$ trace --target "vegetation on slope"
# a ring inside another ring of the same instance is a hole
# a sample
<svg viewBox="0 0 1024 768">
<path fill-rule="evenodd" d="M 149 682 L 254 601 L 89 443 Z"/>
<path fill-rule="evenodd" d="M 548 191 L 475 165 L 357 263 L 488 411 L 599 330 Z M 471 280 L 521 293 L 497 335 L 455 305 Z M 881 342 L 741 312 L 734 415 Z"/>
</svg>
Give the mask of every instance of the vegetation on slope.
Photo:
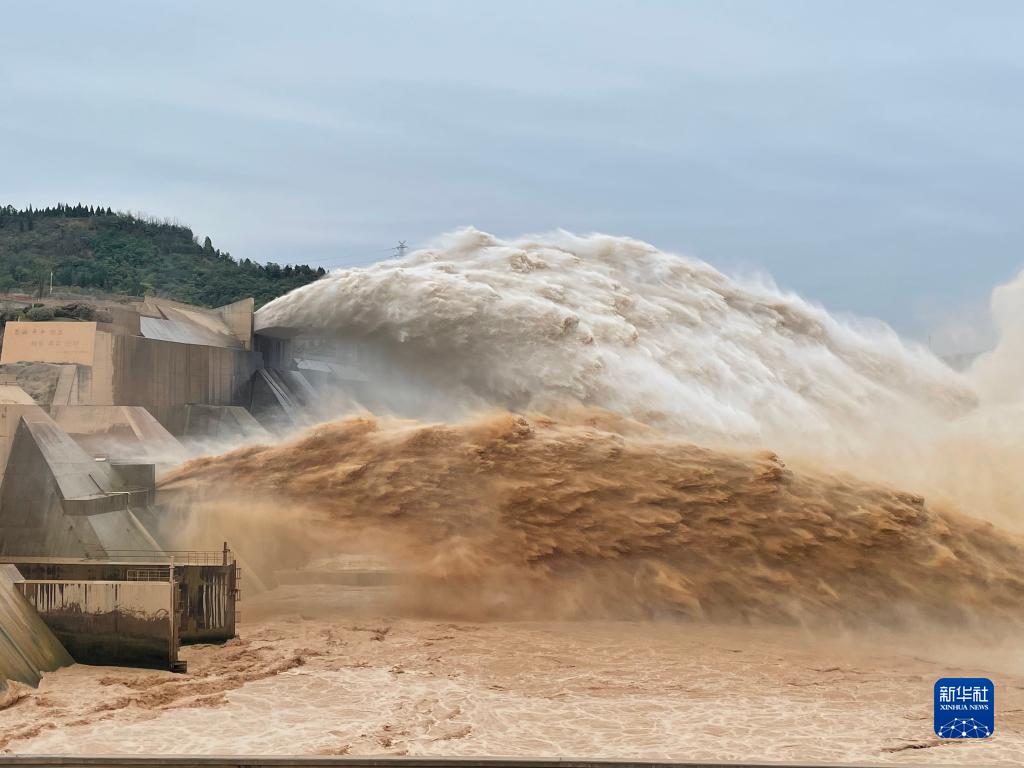
<svg viewBox="0 0 1024 768">
<path fill-rule="evenodd" d="M 201 245 L 190 229 L 175 223 L 145 218 L 101 207 L 59 204 L 53 208 L 17 210 L 12 206 L 0 206 L 0 292 L 22 292 L 40 296 L 48 292 L 52 273 L 53 287 L 71 287 L 138 296 L 153 294 L 194 304 L 217 306 L 252 296 L 259 305 L 322 276 L 326 270 L 302 265 L 257 264 L 247 259 L 238 260 L 214 247 L 208 236 Z"/>
</svg>

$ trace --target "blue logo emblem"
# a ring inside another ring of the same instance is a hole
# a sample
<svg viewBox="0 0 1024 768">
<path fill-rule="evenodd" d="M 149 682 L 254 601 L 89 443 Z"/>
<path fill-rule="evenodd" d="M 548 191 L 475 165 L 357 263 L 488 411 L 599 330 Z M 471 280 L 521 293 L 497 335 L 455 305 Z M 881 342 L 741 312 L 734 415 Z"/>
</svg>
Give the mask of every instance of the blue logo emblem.
<svg viewBox="0 0 1024 768">
<path fill-rule="evenodd" d="M 936 681 L 934 688 L 934 730 L 939 737 L 954 739 L 977 738 L 986 738 L 992 735 L 995 727 L 994 692 L 994 684 L 988 678 L 943 678 Z"/>
</svg>

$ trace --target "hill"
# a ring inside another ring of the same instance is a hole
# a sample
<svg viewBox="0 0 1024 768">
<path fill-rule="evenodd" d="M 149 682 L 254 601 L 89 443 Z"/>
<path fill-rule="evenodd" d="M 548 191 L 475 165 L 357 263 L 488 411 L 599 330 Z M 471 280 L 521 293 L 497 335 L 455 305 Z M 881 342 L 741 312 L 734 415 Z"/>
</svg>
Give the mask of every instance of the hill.
<svg viewBox="0 0 1024 768">
<path fill-rule="evenodd" d="M 59 204 L 51 208 L 19 210 L 10 205 L 0 207 L 0 292 L 21 292 L 39 295 L 49 290 L 51 271 L 54 288 L 67 287 L 138 296 L 152 294 L 199 305 L 218 306 L 251 296 L 259 306 L 326 273 L 324 269 L 301 265 L 258 264 L 247 259 L 238 260 L 214 247 L 209 237 L 201 245 L 190 229 L 179 224 L 112 211 L 109 207 Z"/>
</svg>

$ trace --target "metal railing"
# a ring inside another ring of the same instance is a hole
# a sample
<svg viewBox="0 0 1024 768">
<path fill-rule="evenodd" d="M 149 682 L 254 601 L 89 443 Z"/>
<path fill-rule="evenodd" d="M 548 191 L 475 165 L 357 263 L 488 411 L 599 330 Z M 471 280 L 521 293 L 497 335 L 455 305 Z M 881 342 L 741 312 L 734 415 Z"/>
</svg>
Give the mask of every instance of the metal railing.
<svg viewBox="0 0 1024 768">
<path fill-rule="evenodd" d="M 169 568 L 130 568 L 126 570 L 126 580 L 131 581 L 141 581 L 164 582 L 169 581 Z"/>
<path fill-rule="evenodd" d="M 86 553 L 87 559 L 113 560 L 173 560 L 175 565 L 229 565 L 235 562 L 233 553 L 226 545 L 223 549 L 215 551 L 187 550 L 140 550 L 136 549 L 95 551 Z"/>
</svg>

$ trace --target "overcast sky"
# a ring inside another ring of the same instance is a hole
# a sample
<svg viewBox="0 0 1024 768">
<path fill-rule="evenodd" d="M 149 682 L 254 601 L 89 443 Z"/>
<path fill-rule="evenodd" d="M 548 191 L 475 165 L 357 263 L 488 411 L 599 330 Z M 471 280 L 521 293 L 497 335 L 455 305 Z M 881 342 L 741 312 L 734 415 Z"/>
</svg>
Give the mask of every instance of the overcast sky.
<svg viewBox="0 0 1024 768">
<path fill-rule="evenodd" d="M 1024 44 L 1024 2 L 709 1 L 703 2 L 355 2 L 90 2 L 2 2 L 0 16 L 0 199 L 22 206 L 78 200 L 178 219 L 237 257 L 338 266 L 373 262 L 400 238 L 416 244 L 465 223 L 506 236 L 555 228 L 629 235 L 705 259 L 726 271 L 762 269 L 786 287 L 841 311 L 880 317 L 907 335 L 936 335 L 946 348 L 975 343 L 949 336 L 950 318 L 968 321 L 982 314 L 991 285 L 1012 277 L 1024 263 Z"/>
</svg>

